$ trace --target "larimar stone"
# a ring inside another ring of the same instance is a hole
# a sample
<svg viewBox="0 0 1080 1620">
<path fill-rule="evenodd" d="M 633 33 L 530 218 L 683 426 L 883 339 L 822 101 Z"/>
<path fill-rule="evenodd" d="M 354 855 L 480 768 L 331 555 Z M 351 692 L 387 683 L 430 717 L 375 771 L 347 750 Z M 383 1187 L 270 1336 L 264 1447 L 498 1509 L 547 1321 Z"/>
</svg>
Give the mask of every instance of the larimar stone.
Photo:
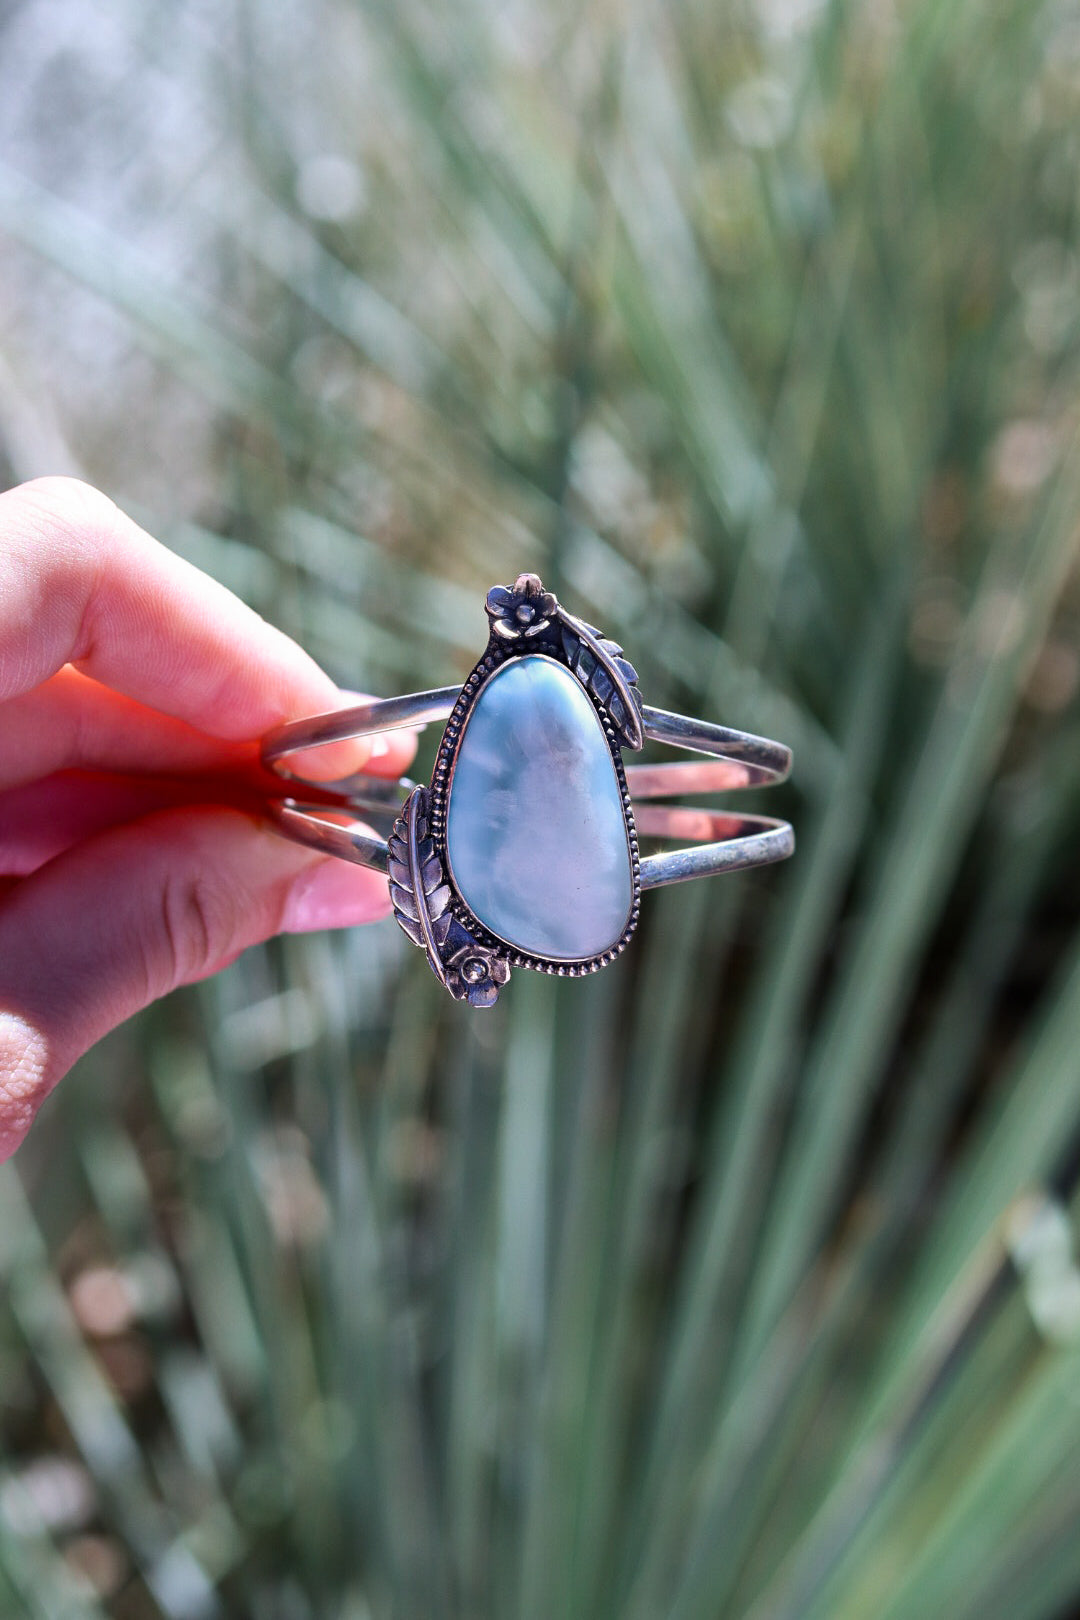
<svg viewBox="0 0 1080 1620">
<path fill-rule="evenodd" d="M 525 953 L 567 961 L 596 957 L 617 943 L 628 922 L 633 902 L 633 873 L 621 791 L 609 745 L 594 707 L 572 672 L 549 657 L 532 653 L 508 660 L 487 680 L 470 711 L 458 747 L 447 808 L 447 856 L 453 879 L 466 904 L 492 934 Z"/>
</svg>

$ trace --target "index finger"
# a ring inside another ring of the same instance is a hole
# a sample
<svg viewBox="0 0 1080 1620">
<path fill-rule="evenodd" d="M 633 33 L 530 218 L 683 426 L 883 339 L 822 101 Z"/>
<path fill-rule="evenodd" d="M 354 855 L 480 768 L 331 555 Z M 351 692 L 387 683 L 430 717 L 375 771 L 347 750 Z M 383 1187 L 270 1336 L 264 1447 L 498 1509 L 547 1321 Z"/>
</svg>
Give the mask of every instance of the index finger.
<svg viewBox="0 0 1080 1620">
<path fill-rule="evenodd" d="M 284 720 L 340 706 L 340 694 L 332 681 L 297 645 L 215 581 L 155 541 L 100 492 L 74 479 L 49 477 L 0 494 L 0 701 L 32 689 L 70 662 L 98 681 L 216 737 L 249 740 Z"/>
</svg>

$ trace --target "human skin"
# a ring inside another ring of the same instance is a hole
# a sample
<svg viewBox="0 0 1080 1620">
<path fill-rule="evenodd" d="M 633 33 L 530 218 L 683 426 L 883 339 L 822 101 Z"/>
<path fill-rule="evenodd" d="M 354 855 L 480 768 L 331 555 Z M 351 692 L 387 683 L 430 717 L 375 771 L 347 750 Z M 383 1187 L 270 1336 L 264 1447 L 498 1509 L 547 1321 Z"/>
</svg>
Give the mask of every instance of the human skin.
<svg viewBox="0 0 1080 1620">
<path fill-rule="evenodd" d="M 270 829 L 258 806 L 267 784 L 259 768 L 257 738 L 282 721 L 338 708 L 351 701 L 299 647 L 218 584 L 153 540 L 98 491 L 76 480 L 49 477 L 0 494 L 0 1161 L 16 1151 L 44 1098 L 80 1055 L 109 1030 L 174 987 L 204 978 L 231 962 L 247 947 L 276 933 L 368 923 L 389 911 L 385 880 L 374 872 L 295 846 Z M 323 779 L 362 769 L 396 778 L 410 762 L 415 739 L 401 732 L 340 744 L 303 757 L 296 768 Z"/>
</svg>

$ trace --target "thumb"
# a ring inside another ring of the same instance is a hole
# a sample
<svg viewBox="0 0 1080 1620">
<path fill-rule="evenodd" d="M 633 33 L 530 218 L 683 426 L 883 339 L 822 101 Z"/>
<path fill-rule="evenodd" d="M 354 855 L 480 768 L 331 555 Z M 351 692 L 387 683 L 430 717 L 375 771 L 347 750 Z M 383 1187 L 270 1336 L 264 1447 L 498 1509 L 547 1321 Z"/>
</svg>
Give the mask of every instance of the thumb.
<svg viewBox="0 0 1080 1620">
<path fill-rule="evenodd" d="M 110 1029 L 175 986 L 206 977 L 252 944 L 275 933 L 363 923 L 388 913 L 386 880 L 376 872 L 304 849 L 279 837 L 254 818 L 235 809 L 170 809 L 87 840 L 47 863 L 0 898 L 0 1161 L 10 1156 L 24 1137 L 42 1101 L 79 1056 Z"/>
</svg>

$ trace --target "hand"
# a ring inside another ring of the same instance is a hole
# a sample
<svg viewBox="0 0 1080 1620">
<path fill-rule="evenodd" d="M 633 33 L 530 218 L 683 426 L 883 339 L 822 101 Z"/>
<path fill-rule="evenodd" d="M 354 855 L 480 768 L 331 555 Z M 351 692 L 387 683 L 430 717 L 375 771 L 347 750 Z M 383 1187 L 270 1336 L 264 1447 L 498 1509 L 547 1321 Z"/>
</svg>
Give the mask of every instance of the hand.
<svg viewBox="0 0 1080 1620">
<path fill-rule="evenodd" d="M 82 1052 L 130 1014 L 178 985 L 198 980 L 232 961 L 246 947 L 275 933 L 363 923 L 389 911 L 385 881 L 377 873 L 297 847 L 276 834 L 258 816 L 258 737 L 284 720 L 342 707 L 342 693 L 297 646 L 215 582 L 155 542 L 98 492 L 72 479 L 44 479 L 0 495 L 0 1161 L 21 1143 L 42 1100 Z M 397 777 L 413 755 L 412 735 L 400 733 L 320 749 L 302 762 L 307 775 L 337 776 L 362 768 Z"/>
</svg>

